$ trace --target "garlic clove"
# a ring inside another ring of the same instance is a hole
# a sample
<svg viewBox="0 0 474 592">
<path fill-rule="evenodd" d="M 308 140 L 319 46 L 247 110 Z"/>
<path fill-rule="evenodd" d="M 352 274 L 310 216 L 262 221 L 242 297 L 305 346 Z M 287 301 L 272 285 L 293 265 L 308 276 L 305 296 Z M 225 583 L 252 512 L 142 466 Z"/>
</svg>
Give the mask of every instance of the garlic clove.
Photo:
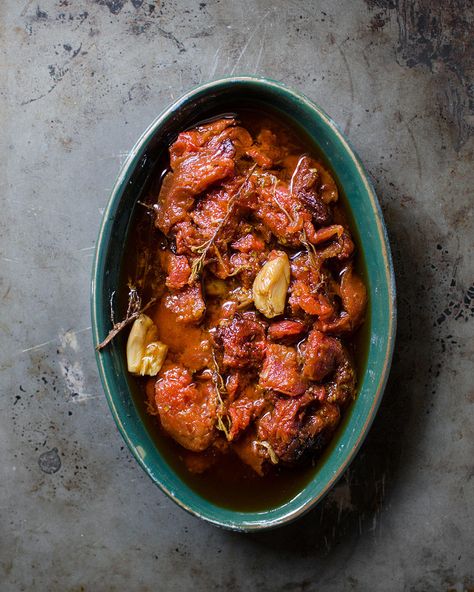
<svg viewBox="0 0 474 592">
<path fill-rule="evenodd" d="M 272 318 L 283 313 L 285 308 L 287 293 L 290 281 L 290 266 L 288 256 L 282 252 L 278 252 L 274 258 L 266 262 L 257 275 L 253 284 L 253 297 L 256 308 L 268 318 Z"/>
<path fill-rule="evenodd" d="M 131 374 L 154 376 L 159 372 L 165 360 L 169 347 L 158 340 L 158 330 L 151 318 L 142 313 L 134 322 L 128 338 L 126 350 L 127 364 L 128 370 Z"/>
<path fill-rule="evenodd" d="M 151 342 L 146 348 L 141 364 L 140 375 L 156 376 L 162 367 L 166 357 L 168 349 L 168 346 L 160 342 Z"/>
</svg>

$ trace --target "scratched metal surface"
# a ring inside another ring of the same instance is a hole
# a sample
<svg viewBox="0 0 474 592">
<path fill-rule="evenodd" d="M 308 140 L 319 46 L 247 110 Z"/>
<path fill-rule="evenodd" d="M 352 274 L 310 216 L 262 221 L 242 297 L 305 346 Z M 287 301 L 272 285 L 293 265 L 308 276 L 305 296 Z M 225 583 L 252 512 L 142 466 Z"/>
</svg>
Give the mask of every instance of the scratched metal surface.
<svg viewBox="0 0 474 592">
<path fill-rule="evenodd" d="M 0 587 L 3 592 L 22 590 L 74 591 L 225 590 L 229 591 L 429 591 L 474 589 L 474 468 L 473 311 L 474 307 L 473 234 L 473 9 L 470 0 L 263 1 L 107 0 L 1 0 L 1 110 L 0 357 Z M 115 428 L 100 387 L 91 345 L 89 310 L 89 280 L 93 249 L 101 214 L 122 160 L 140 133 L 162 108 L 186 89 L 213 77 L 253 72 L 284 81 L 317 101 L 339 122 L 370 171 L 382 204 L 394 251 L 399 293 L 399 334 L 391 379 L 380 413 L 364 447 L 341 482 L 315 511 L 293 526 L 267 534 L 247 536 L 228 533 L 198 521 L 173 505 L 135 464 Z"/>
</svg>

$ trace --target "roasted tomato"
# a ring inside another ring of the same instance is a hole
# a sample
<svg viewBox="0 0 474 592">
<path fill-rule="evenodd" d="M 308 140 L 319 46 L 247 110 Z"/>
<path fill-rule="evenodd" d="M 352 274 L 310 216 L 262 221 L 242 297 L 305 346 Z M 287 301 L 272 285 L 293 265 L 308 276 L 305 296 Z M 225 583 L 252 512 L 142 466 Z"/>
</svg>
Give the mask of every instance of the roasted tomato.
<svg viewBox="0 0 474 592">
<path fill-rule="evenodd" d="M 217 405 L 216 393 L 212 380 L 193 382 L 191 373 L 186 368 L 176 365 L 172 365 L 162 370 L 155 386 L 155 401 L 161 423 L 166 432 L 185 448 L 194 451 L 201 451 L 207 448 L 216 436 L 215 421 Z"/>
</svg>

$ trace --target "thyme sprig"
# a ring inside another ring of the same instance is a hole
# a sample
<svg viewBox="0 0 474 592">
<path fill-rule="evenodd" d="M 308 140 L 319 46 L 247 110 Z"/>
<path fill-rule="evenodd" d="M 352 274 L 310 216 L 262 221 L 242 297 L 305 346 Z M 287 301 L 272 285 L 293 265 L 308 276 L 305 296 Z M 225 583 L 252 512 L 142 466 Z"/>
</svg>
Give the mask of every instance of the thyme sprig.
<svg viewBox="0 0 474 592">
<path fill-rule="evenodd" d="M 225 384 L 222 376 L 219 367 L 215 354 L 214 349 L 212 349 L 213 375 L 213 380 L 215 385 L 217 397 L 219 404 L 219 408 L 217 411 L 217 422 L 216 427 L 225 434 L 227 440 L 230 440 L 231 420 L 226 412 L 224 398 L 227 394 Z"/>
<path fill-rule="evenodd" d="M 228 203 L 227 210 L 224 216 L 220 221 L 217 227 L 211 237 L 200 245 L 191 247 L 191 250 L 199 255 L 192 263 L 191 268 L 191 273 L 188 282 L 190 284 L 194 283 L 201 273 L 204 267 L 207 255 L 210 249 L 214 244 L 218 235 L 222 229 L 227 223 L 233 211 L 234 206 L 244 187 L 252 175 L 257 165 L 255 164 L 250 169 L 246 177 L 239 187 L 235 194 L 231 197 Z"/>
<path fill-rule="evenodd" d="M 113 327 L 109 332 L 105 339 L 96 346 L 96 350 L 99 351 L 108 345 L 116 335 L 148 309 L 157 301 L 156 297 L 152 298 L 145 306 L 141 307 L 141 299 L 135 286 L 129 284 L 129 292 L 127 312 L 125 318 L 121 321 L 117 323 L 113 323 Z M 113 315 L 112 317 L 112 323 L 113 321 Z"/>
<path fill-rule="evenodd" d="M 317 251 L 314 245 L 309 241 L 307 237 L 306 230 L 303 228 L 300 233 L 299 237 L 302 243 L 305 247 L 311 264 L 316 268 L 319 268 L 319 256 Z M 293 196 L 293 186 L 295 177 L 302 162 L 305 157 L 304 155 L 299 159 L 291 178 L 289 186 L 290 198 L 294 197 Z"/>
<path fill-rule="evenodd" d="M 279 459 L 269 442 L 263 440 L 262 441 L 258 440 L 257 439 L 256 444 L 261 446 L 267 450 L 270 460 L 275 465 L 279 463 Z"/>
<path fill-rule="evenodd" d="M 304 227 L 300 234 L 300 239 L 306 249 L 310 262 L 314 268 L 319 269 L 319 256 L 317 251 L 314 245 L 308 240 Z"/>
</svg>

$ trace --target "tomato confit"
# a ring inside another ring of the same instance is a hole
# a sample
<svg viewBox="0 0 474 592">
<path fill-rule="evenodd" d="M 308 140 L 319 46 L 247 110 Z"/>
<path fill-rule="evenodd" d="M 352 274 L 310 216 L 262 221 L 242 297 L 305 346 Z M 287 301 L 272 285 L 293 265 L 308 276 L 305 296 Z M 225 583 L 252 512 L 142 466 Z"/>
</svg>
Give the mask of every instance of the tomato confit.
<svg viewBox="0 0 474 592">
<path fill-rule="evenodd" d="M 328 170 L 290 132 L 261 118 L 245 126 L 237 117 L 225 116 L 180 133 L 169 149 L 169 164 L 146 200 L 144 215 L 148 222 L 141 225 L 135 247 L 138 270 L 130 292 L 132 300 L 139 294 L 146 306 L 136 312 L 127 343 L 128 372 L 142 377 L 150 414 L 156 415 L 162 430 L 179 445 L 179 454 L 191 473 L 206 473 L 217 463 L 239 460 L 261 477 L 281 468 L 311 463 L 331 439 L 343 412 L 357 392 L 354 333 L 364 321 L 367 291 L 355 265 L 355 248 L 345 213 L 339 199 L 337 185 Z"/>
</svg>

